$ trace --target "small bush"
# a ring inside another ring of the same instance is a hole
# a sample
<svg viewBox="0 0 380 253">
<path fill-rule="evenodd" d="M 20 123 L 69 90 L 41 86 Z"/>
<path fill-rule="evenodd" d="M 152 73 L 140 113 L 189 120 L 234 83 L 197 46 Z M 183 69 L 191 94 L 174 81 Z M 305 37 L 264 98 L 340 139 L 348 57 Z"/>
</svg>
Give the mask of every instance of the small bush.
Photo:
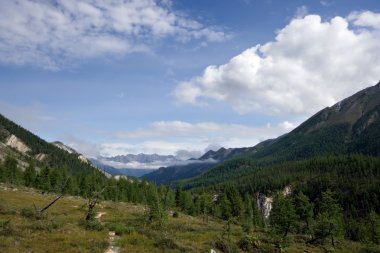
<svg viewBox="0 0 380 253">
<path fill-rule="evenodd" d="M 0 235 L 7 236 L 9 236 L 13 234 L 14 232 L 14 228 L 10 220 L 0 220 Z"/>
<path fill-rule="evenodd" d="M 80 225 L 87 230 L 101 231 L 103 228 L 102 224 L 97 220 L 96 219 L 93 219 L 89 220 L 84 220 L 80 221 Z"/>
<path fill-rule="evenodd" d="M 135 228 L 130 226 L 125 226 L 124 224 L 120 223 L 108 223 L 106 226 L 109 230 L 114 231 L 116 235 L 129 234 L 135 232 Z"/>
<path fill-rule="evenodd" d="M 173 239 L 169 238 L 164 238 L 160 240 L 155 244 L 155 246 L 166 249 L 178 249 L 179 247 L 174 241 Z"/>
<path fill-rule="evenodd" d="M 30 219 L 32 218 L 36 218 L 36 214 L 35 210 L 31 209 L 33 208 L 27 207 L 26 208 L 22 208 L 20 213 L 21 215 L 22 216 Z"/>
<path fill-rule="evenodd" d="M 56 227 L 53 222 L 46 220 L 37 220 L 30 224 L 29 227 L 30 229 L 38 231 L 49 231 L 49 232 L 53 231 Z"/>
<path fill-rule="evenodd" d="M 235 243 L 231 242 L 229 242 L 220 238 L 215 241 L 215 247 L 219 249 L 221 251 L 225 253 L 236 253 L 240 252 L 239 248 Z"/>
<path fill-rule="evenodd" d="M 244 251 L 248 251 L 250 252 L 256 249 L 260 246 L 260 242 L 258 238 L 250 235 L 247 235 L 243 237 L 243 238 L 239 240 L 238 244 L 239 248 L 243 250 Z"/>
</svg>

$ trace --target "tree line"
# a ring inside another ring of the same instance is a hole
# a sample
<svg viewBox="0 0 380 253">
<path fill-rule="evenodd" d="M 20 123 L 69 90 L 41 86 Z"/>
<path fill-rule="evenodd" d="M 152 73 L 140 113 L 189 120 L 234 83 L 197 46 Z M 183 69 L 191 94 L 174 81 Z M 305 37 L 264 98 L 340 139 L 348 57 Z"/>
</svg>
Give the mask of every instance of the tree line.
<svg viewBox="0 0 380 253">
<path fill-rule="evenodd" d="M 344 178 L 335 183 L 335 188 L 325 182 L 334 182 L 333 178 L 323 176 L 314 181 L 309 178 L 294 185 L 294 192 L 289 196 L 285 197 L 281 194 L 275 194 L 286 184 L 293 180 L 286 180 L 282 183 L 275 181 L 284 173 L 274 173 L 270 170 L 263 174 L 259 173 L 260 179 L 267 182 L 265 193 L 275 195 L 269 220 L 264 216 L 258 205 L 256 194 L 259 190 L 255 186 L 255 180 L 251 181 L 251 188 L 239 187 L 233 183 L 215 188 L 199 188 L 192 190 L 184 190 L 180 187 L 158 186 L 145 180 L 131 179 L 122 177 L 118 180 L 107 178 L 94 168 L 91 173 L 80 173 L 72 174 L 68 169 L 62 168 L 36 167 L 35 162 L 30 162 L 23 172 L 14 157 L 8 156 L 0 165 L 0 181 L 16 185 L 22 185 L 39 189 L 43 192 L 58 192 L 64 181 L 67 185 L 64 189 L 65 194 L 89 198 L 94 192 L 98 192 L 103 189 L 100 199 L 107 200 L 128 202 L 142 204 L 146 206 L 148 220 L 161 227 L 166 221 L 171 210 L 177 216 L 179 211 L 195 216 L 201 216 L 205 222 L 212 216 L 228 221 L 232 221 L 241 225 L 247 233 L 252 233 L 255 229 L 266 228 L 281 239 L 286 238 L 290 233 L 304 235 L 310 238 L 311 242 L 324 241 L 328 239 L 333 244 L 337 238 L 344 238 L 352 240 L 379 243 L 380 229 L 377 193 L 379 185 L 375 183 L 377 179 L 377 163 L 370 163 L 361 157 L 354 157 L 348 158 L 363 166 L 346 167 L 344 163 L 336 166 L 341 167 L 347 175 L 360 174 L 366 177 L 374 177 L 372 185 L 371 180 L 361 181 L 359 177 L 350 179 Z M 306 179 L 306 175 L 318 175 L 315 171 L 295 163 L 291 166 L 284 165 L 283 169 L 288 172 L 294 170 L 298 177 Z M 341 191 L 339 184 L 355 187 L 350 189 L 349 194 Z M 323 164 L 334 163 L 343 161 L 330 158 L 325 158 Z M 331 175 L 344 173 L 330 169 L 335 167 L 323 168 Z M 314 168 L 319 168 L 321 161 L 314 160 L 305 163 L 315 164 Z M 272 173 L 272 180 L 263 176 Z M 368 188 L 362 187 L 365 182 Z"/>
</svg>

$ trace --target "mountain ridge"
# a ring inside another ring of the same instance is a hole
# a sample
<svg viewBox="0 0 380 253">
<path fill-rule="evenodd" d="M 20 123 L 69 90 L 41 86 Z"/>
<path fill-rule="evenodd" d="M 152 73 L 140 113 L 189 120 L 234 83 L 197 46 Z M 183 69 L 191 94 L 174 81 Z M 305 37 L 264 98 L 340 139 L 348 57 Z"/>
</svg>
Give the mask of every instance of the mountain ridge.
<svg viewBox="0 0 380 253">
<path fill-rule="evenodd" d="M 238 180 L 237 175 L 241 176 L 243 175 L 238 173 L 246 171 L 247 175 L 256 169 L 287 162 L 308 159 L 315 157 L 335 155 L 360 154 L 380 157 L 380 81 L 379 83 L 358 92 L 346 98 L 332 106 L 321 110 L 308 119 L 292 131 L 268 142 L 260 143 L 249 149 L 241 155 L 225 161 L 198 177 L 187 180 L 183 183 L 189 187 L 193 185 L 205 185 L 205 182 L 222 183 L 228 181 Z"/>
</svg>

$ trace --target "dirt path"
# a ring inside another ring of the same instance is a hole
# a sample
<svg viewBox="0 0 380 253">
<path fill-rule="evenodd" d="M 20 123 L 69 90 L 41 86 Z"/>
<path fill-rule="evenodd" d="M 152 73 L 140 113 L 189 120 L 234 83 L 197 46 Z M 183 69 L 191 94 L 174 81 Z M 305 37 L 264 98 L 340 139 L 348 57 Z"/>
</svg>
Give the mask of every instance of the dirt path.
<svg viewBox="0 0 380 253">
<path fill-rule="evenodd" d="M 119 251 L 119 247 L 115 246 L 115 241 L 117 237 L 115 233 L 115 231 L 109 231 L 109 235 L 108 239 L 110 247 L 109 245 L 108 249 L 104 252 L 107 253 L 118 253 Z M 97 212 L 97 213 L 95 217 L 97 219 L 101 222 L 101 217 L 107 213 L 105 212 Z"/>
</svg>

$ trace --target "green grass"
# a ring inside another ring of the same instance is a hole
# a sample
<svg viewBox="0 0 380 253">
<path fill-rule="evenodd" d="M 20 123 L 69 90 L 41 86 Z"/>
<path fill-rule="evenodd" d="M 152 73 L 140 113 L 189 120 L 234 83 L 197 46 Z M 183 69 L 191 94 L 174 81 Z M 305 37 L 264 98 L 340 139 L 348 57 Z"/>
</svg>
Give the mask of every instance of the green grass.
<svg viewBox="0 0 380 253">
<path fill-rule="evenodd" d="M 36 253 L 43 252 L 81 252 L 104 253 L 108 246 L 108 230 L 116 231 L 117 236 L 115 244 L 120 247 L 120 253 L 133 252 L 201 252 L 210 252 L 210 249 L 216 249 L 216 241 L 228 246 L 231 251 L 238 250 L 239 240 L 247 246 L 247 242 L 240 240 L 246 236 L 239 225 L 232 225 L 229 245 L 226 236 L 222 236 L 226 222 L 210 217 L 207 223 L 200 218 L 192 217 L 181 213 L 177 219 L 170 216 L 164 228 L 153 228 L 146 223 L 144 206 L 126 203 L 102 202 L 97 206 L 96 211 L 104 213 L 100 220 L 100 229 L 87 228 L 82 224 L 86 213 L 86 200 L 81 198 L 65 196 L 50 208 L 45 216 L 36 218 L 33 214 L 34 206 L 42 207 L 54 199 L 55 195 L 43 195 L 36 191 L 29 189 L 15 189 L 8 188 L 4 190 L 4 185 L 0 184 L 0 252 L 32 252 Z M 360 252 L 364 253 L 371 252 L 380 252 L 379 246 L 366 246 L 358 243 L 343 241 L 334 249 L 327 245 L 311 245 L 305 243 L 305 239 L 294 236 L 289 238 L 289 243 L 281 252 L 308 252 L 312 253 L 333 252 Z M 274 247 L 273 240 L 265 230 L 259 230 L 250 235 L 253 240 L 251 250 L 246 252 L 276 252 Z"/>
</svg>

